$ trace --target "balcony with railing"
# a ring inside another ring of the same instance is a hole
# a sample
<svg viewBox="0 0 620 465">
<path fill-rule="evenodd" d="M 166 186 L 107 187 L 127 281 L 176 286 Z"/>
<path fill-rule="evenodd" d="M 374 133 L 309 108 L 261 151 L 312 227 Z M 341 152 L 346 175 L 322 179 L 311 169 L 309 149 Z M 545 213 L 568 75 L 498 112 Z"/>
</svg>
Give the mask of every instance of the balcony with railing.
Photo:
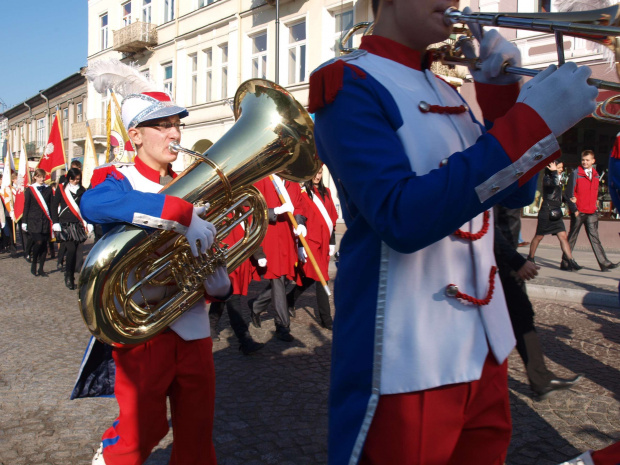
<svg viewBox="0 0 620 465">
<path fill-rule="evenodd" d="M 113 50 L 124 53 L 133 53 L 141 51 L 157 45 L 157 32 L 155 24 L 138 21 L 126 26 L 119 30 L 113 31 Z"/>
</svg>

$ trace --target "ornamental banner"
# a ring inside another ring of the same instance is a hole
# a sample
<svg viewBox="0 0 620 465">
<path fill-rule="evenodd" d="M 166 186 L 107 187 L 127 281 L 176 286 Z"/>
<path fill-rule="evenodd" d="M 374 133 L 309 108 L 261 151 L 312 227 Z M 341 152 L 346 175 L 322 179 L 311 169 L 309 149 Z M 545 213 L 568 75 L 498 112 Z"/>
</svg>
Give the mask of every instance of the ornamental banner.
<svg viewBox="0 0 620 465">
<path fill-rule="evenodd" d="M 60 114 L 58 110 L 54 118 L 47 145 L 44 147 L 44 152 L 39 161 L 38 166 L 46 171 L 45 181 L 48 182 L 51 178 L 51 173 L 56 170 L 61 169 L 66 169 L 66 162 L 63 138 L 60 123 Z"/>
</svg>

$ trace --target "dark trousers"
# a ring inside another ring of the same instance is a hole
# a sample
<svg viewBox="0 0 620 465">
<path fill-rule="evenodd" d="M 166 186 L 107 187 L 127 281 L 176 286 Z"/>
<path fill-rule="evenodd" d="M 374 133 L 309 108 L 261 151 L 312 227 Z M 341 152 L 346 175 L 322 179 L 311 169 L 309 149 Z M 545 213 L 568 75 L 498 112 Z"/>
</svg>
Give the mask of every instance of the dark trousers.
<svg viewBox="0 0 620 465">
<path fill-rule="evenodd" d="M 598 213 L 588 214 L 581 213 L 577 216 L 571 213 L 570 218 L 570 228 L 568 236 L 568 241 L 572 252 L 577 240 L 578 235 L 582 225 L 585 224 L 585 230 L 596 258 L 600 267 L 608 266 L 612 263 L 608 259 L 602 246 L 599 238 L 598 229 Z M 562 260 L 562 265 L 568 265 L 568 259 L 563 253 Z"/>
<path fill-rule="evenodd" d="M 232 329 L 240 342 L 249 335 L 248 326 L 242 315 L 241 306 L 241 295 L 233 295 L 225 302 L 213 302 L 210 306 L 209 315 L 211 327 L 216 328 L 225 308 L 227 310 Z"/>
<path fill-rule="evenodd" d="M 272 302 L 276 313 L 274 320 L 277 329 L 282 330 L 289 330 L 290 322 L 287 306 L 286 295 L 285 291 L 287 280 L 285 275 L 278 278 L 270 280 L 267 286 L 255 300 L 253 304 L 253 312 L 259 315 L 266 311 L 270 301 Z"/>
<path fill-rule="evenodd" d="M 60 265 L 64 264 L 66 250 L 65 247 L 65 242 L 60 242 L 57 259 L 57 263 Z"/>
<path fill-rule="evenodd" d="M 526 292 L 525 283 L 505 267 L 498 269 L 516 341 L 516 348 L 525 366 L 530 385 L 534 391 L 541 391 L 555 376 L 546 366 L 543 351 L 536 332 L 534 322 L 534 310 Z"/>
<path fill-rule="evenodd" d="M 47 251 L 47 244 L 49 240 L 49 234 L 33 233 L 29 235 L 31 239 L 32 247 L 31 254 L 31 258 L 32 262 L 31 267 L 32 272 L 36 271 L 37 263 L 39 272 L 43 272 L 43 267 L 46 259 Z"/>
<path fill-rule="evenodd" d="M 330 309 L 329 298 L 324 288 L 319 281 L 318 283 L 312 279 L 307 277 L 302 277 L 302 285 L 296 285 L 287 295 L 287 303 L 289 307 L 294 307 L 297 299 L 304 291 L 316 283 L 315 289 L 319 316 L 321 322 L 327 326 L 331 326 L 333 322 Z"/>
<path fill-rule="evenodd" d="M 77 250 L 79 243 L 72 241 L 66 241 L 61 243 L 61 247 L 64 249 L 64 253 L 66 261 L 65 272 L 65 276 L 71 277 L 74 275 L 76 268 L 77 254 Z M 59 252 L 59 263 L 60 261 L 60 250 Z"/>
</svg>

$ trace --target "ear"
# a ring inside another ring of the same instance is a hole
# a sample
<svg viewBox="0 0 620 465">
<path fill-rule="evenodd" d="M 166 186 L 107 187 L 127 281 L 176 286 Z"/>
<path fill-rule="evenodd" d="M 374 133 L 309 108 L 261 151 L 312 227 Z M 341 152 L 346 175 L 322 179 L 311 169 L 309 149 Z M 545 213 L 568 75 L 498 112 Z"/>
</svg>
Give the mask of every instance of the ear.
<svg viewBox="0 0 620 465">
<path fill-rule="evenodd" d="M 142 133 L 138 128 L 134 127 L 128 130 L 128 135 L 130 139 L 136 146 L 142 144 Z"/>
</svg>

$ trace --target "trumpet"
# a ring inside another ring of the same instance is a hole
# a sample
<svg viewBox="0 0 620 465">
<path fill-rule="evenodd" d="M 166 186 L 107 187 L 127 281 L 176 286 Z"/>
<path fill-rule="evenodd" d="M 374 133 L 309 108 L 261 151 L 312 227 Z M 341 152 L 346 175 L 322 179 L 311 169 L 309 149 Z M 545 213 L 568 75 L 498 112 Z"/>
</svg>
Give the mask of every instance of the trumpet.
<svg viewBox="0 0 620 465">
<path fill-rule="evenodd" d="M 565 62 L 563 43 L 563 35 L 583 38 L 603 45 L 613 53 L 615 61 L 616 71 L 620 77 L 620 4 L 601 9 L 577 12 L 555 13 L 489 13 L 479 12 L 466 14 L 452 7 L 444 11 L 444 21 L 450 25 L 461 24 L 465 25 L 454 29 L 456 34 L 465 34 L 453 44 L 446 44 L 431 50 L 433 58 L 449 66 L 459 65 L 480 68 L 482 63 L 477 59 L 470 59 L 463 56 L 462 47 L 464 42 L 471 39 L 471 33 L 465 24 L 472 23 L 489 26 L 528 30 L 546 33 L 551 33 L 555 35 L 559 67 Z M 372 34 L 373 22 L 364 22 L 356 24 L 341 37 L 340 48 L 342 54 L 351 53 L 354 49 L 343 46 L 355 32 L 364 29 L 364 35 Z M 620 122 L 620 118 L 605 109 L 611 103 L 620 103 L 620 98 L 613 97 L 599 105 L 593 116 L 600 120 L 616 123 Z M 504 73 L 533 77 L 540 71 L 510 65 L 506 63 L 503 68 Z M 601 89 L 620 92 L 620 83 L 590 78 L 587 83 Z"/>
</svg>

